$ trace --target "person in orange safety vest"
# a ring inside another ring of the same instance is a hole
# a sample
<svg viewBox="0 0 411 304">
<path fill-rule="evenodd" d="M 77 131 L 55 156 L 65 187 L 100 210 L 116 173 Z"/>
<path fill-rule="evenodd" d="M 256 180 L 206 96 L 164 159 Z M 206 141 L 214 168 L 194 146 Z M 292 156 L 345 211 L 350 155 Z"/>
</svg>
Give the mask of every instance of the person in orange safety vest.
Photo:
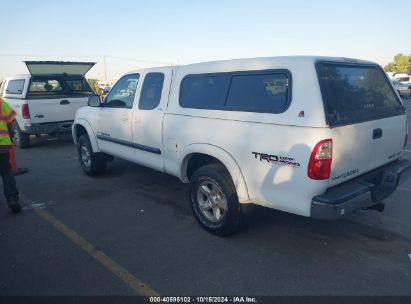
<svg viewBox="0 0 411 304">
<path fill-rule="evenodd" d="M 2 178 L 4 191 L 5 196 L 9 207 L 13 213 L 17 213 L 21 211 L 21 207 L 18 201 L 18 197 L 19 193 L 16 186 L 15 178 L 10 165 L 9 146 L 13 144 L 11 135 L 11 123 L 15 120 L 16 114 L 15 112 L 6 101 L 0 98 L 0 173 Z"/>
</svg>

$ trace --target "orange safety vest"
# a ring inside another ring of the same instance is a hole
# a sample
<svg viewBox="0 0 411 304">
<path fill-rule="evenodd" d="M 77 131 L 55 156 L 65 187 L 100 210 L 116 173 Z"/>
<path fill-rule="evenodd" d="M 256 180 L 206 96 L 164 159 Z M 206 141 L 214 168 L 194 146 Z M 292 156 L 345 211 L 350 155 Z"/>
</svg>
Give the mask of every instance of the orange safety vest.
<svg viewBox="0 0 411 304">
<path fill-rule="evenodd" d="M 16 116 L 16 113 L 4 99 L 0 98 L 0 146 L 8 145 L 12 145 L 12 141 L 10 137 L 8 129 L 8 125 L 12 123 Z"/>
</svg>

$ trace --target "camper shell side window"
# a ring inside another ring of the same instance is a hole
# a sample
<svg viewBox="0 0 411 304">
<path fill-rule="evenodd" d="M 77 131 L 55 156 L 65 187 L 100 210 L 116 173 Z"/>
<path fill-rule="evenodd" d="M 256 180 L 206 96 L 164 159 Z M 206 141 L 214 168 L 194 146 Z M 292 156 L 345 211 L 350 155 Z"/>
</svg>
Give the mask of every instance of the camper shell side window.
<svg viewBox="0 0 411 304">
<path fill-rule="evenodd" d="M 286 111 L 291 103 L 292 95 L 292 77 L 290 71 L 281 69 L 282 70 L 269 70 L 238 72 L 211 73 L 201 74 L 191 74 L 184 77 L 181 83 L 179 104 L 184 108 L 188 108 L 231 111 L 266 113 L 282 113 Z"/>
</svg>

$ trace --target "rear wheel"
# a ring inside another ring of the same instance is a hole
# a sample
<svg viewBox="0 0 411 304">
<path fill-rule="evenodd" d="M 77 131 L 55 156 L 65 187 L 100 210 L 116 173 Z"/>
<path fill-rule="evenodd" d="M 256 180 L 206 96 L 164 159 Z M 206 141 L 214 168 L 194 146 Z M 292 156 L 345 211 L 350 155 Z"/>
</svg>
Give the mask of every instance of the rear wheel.
<svg viewBox="0 0 411 304">
<path fill-rule="evenodd" d="M 28 133 L 22 132 L 17 122 L 18 121 L 14 121 L 12 125 L 13 135 L 13 139 L 14 145 L 20 148 L 26 148 L 30 146 L 30 136 Z"/>
<path fill-rule="evenodd" d="M 87 135 L 81 135 L 78 140 L 77 147 L 78 156 L 80 164 L 84 172 L 88 175 L 93 176 L 102 174 L 105 172 L 107 164 L 107 158 L 105 154 L 101 153 L 94 153 L 89 139 Z"/>
<path fill-rule="evenodd" d="M 204 166 L 195 171 L 190 180 L 190 201 L 193 212 L 197 220 L 204 228 L 212 233 L 219 235 L 228 235 L 237 231 L 241 228 L 242 224 L 241 210 L 236 191 L 230 175 L 223 165 L 217 163 Z"/>
</svg>

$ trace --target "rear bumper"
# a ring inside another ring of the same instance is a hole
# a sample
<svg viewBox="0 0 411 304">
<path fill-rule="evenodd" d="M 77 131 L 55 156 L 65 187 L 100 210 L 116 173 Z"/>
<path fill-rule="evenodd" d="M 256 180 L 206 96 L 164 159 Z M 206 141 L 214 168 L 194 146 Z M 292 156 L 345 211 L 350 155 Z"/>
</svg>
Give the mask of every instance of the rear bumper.
<svg viewBox="0 0 411 304">
<path fill-rule="evenodd" d="M 398 185 L 405 181 L 411 174 L 411 161 L 401 159 L 376 169 L 368 173 L 358 177 L 352 180 L 329 189 L 322 195 L 315 196 L 312 200 L 311 207 L 311 217 L 319 219 L 330 220 L 337 219 L 345 215 L 352 213 L 358 209 L 370 207 L 379 203 L 394 192 Z"/>
<path fill-rule="evenodd" d="M 61 121 L 63 122 L 59 122 L 41 123 L 37 124 L 25 125 L 24 129 L 23 131 L 30 134 L 40 134 L 61 133 L 70 133 L 73 122 L 74 121 Z"/>
</svg>

